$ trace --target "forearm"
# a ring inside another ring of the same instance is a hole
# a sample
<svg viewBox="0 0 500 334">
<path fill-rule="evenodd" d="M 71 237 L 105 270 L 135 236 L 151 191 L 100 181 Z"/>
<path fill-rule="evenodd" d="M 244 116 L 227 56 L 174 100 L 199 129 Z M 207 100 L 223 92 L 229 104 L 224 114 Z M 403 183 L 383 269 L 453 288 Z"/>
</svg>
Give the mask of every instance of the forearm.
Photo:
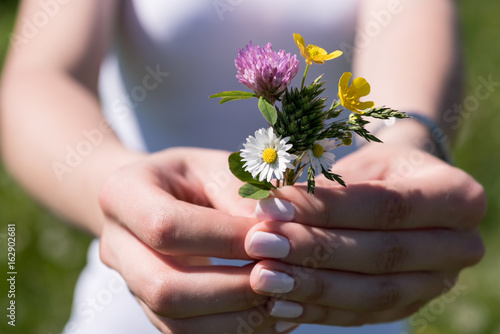
<svg viewBox="0 0 500 334">
<path fill-rule="evenodd" d="M 97 84 L 100 66 L 111 39 L 119 1 L 88 0 L 72 2 L 58 8 L 58 14 L 51 18 L 50 24 L 39 30 L 35 37 L 26 42 L 11 45 L 3 70 L 0 90 L 1 138 L 3 161 L 13 176 L 40 201 L 65 218 L 98 235 L 101 229 L 102 218 L 98 205 L 97 196 L 101 183 L 111 171 L 137 158 L 137 154 L 125 149 L 111 131 L 107 131 L 98 101 Z M 33 17 L 41 10 L 39 0 L 22 0 L 14 33 L 22 36 L 24 19 Z M 95 138 L 89 139 L 87 134 L 100 132 Z"/>
<path fill-rule="evenodd" d="M 3 160 L 12 175 L 31 193 L 44 204 L 60 215 L 97 235 L 100 233 L 101 215 L 97 200 L 98 191 L 105 178 L 115 169 L 137 159 L 140 155 L 124 148 L 111 130 L 105 127 L 97 98 L 69 75 L 61 71 L 50 69 L 38 69 L 22 70 L 17 67 L 6 67 L 2 84 L 1 105 L 2 112 L 1 127 Z M 93 134 L 93 138 L 89 138 L 89 133 Z"/>
<path fill-rule="evenodd" d="M 450 112 L 453 104 L 459 101 L 462 90 L 461 60 L 457 32 L 457 20 L 453 2 L 448 0 L 395 1 L 379 0 L 364 0 L 360 11 L 358 31 L 365 36 L 358 36 L 358 43 L 354 60 L 354 69 L 357 75 L 367 78 L 373 88 L 369 98 L 375 101 L 377 105 L 386 105 L 404 111 L 409 111 L 422 114 L 436 122 L 451 140 L 455 129 L 444 121 L 443 113 Z M 397 126 L 382 131 L 383 140 L 396 142 L 421 140 L 429 138 L 428 130 L 417 121 L 397 121 Z M 376 18 L 375 13 L 389 13 L 383 25 Z M 376 35 L 373 28 L 377 24 L 380 28 Z"/>
</svg>

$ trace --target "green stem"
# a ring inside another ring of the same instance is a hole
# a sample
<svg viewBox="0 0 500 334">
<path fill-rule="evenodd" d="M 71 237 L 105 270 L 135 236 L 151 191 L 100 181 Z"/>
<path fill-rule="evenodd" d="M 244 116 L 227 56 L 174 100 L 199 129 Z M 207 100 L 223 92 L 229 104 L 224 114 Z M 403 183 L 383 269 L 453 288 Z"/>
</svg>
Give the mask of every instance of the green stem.
<svg viewBox="0 0 500 334">
<path fill-rule="evenodd" d="M 298 180 L 303 172 L 305 165 L 302 165 L 301 161 L 301 157 L 294 162 L 295 168 L 296 169 L 287 169 L 285 173 L 283 184 L 284 186 L 287 185 L 294 185 Z"/>
<path fill-rule="evenodd" d="M 304 87 L 305 81 L 310 65 L 311 64 L 307 64 L 307 65 L 305 69 L 301 85 L 301 91 Z"/>
</svg>

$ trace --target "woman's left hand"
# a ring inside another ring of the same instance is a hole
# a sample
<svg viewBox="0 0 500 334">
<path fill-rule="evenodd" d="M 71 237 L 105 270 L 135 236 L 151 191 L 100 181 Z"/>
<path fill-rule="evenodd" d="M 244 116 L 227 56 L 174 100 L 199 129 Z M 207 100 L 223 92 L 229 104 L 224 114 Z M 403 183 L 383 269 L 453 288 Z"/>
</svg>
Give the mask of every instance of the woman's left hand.
<svg viewBox="0 0 500 334">
<path fill-rule="evenodd" d="M 305 187 L 297 186 L 280 188 L 273 195 L 281 200 L 267 199 L 257 204 L 256 215 L 262 222 L 254 226 L 247 235 L 245 245 L 248 255 L 261 260 L 253 269 L 250 280 L 254 292 L 276 298 L 267 306 L 271 315 L 299 323 L 316 323 L 330 325 L 350 326 L 392 321 L 409 316 L 425 304 L 453 287 L 461 270 L 478 262 L 484 254 L 484 246 L 477 227 L 485 214 L 486 202 L 484 190 L 471 176 L 423 151 L 402 146 L 371 144 L 338 162 L 333 168 L 347 180 L 347 189 L 318 178 L 315 196 L 307 195 Z"/>
</svg>

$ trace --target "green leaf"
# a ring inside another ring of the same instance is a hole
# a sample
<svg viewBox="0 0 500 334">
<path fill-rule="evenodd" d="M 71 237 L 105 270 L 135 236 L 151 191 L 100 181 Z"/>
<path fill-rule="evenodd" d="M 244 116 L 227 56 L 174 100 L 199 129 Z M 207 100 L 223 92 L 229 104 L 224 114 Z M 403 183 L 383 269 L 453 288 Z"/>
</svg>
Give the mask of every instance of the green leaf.
<svg viewBox="0 0 500 334">
<path fill-rule="evenodd" d="M 244 182 L 249 182 L 253 180 L 254 180 L 250 172 L 246 171 L 243 166 L 244 162 L 241 157 L 241 152 L 238 151 L 231 154 L 228 159 L 229 165 L 229 167 L 232 173 L 240 180 Z"/>
<path fill-rule="evenodd" d="M 260 181 L 253 178 L 251 173 L 245 170 L 243 166 L 245 162 L 241 159 L 241 152 L 238 151 L 231 154 L 228 159 L 230 171 L 240 180 L 247 183 L 253 184 L 265 189 L 276 189 L 276 187 L 271 183 L 265 180 L 264 181 Z"/>
<path fill-rule="evenodd" d="M 347 187 L 340 175 L 329 172 L 324 169 L 322 169 L 322 174 L 328 179 L 332 181 L 335 181 L 341 185 L 345 187 Z"/>
<path fill-rule="evenodd" d="M 259 185 L 247 183 L 247 184 L 243 185 L 239 190 L 239 195 L 244 198 L 249 198 L 258 200 L 262 199 L 267 198 L 270 194 L 271 193 L 269 189 L 265 189 L 259 186 Z"/>
<path fill-rule="evenodd" d="M 354 132 L 369 142 L 373 142 L 382 143 L 382 141 L 375 136 L 368 132 L 366 129 L 362 128 L 357 128 L 359 129 L 353 129 Z"/>
<path fill-rule="evenodd" d="M 367 109 L 363 112 L 364 117 L 365 116 L 369 116 L 380 119 L 388 119 L 392 117 L 397 118 L 409 118 L 410 116 L 403 112 L 384 106 L 381 107 L 375 107 Z"/>
<path fill-rule="evenodd" d="M 226 102 L 236 100 L 249 99 L 257 96 L 255 93 L 243 91 L 223 91 L 225 92 L 218 93 L 210 96 L 209 98 L 221 98 L 221 100 L 218 104 L 222 104 Z"/>
<path fill-rule="evenodd" d="M 331 119 L 336 118 L 341 114 L 344 109 L 343 108 L 340 100 L 334 100 L 330 108 L 327 112 L 327 119 Z"/>
<path fill-rule="evenodd" d="M 243 98 L 233 97 L 226 97 L 222 98 L 219 102 L 219 104 L 221 104 L 231 101 L 237 100 L 241 100 Z"/>
<path fill-rule="evenodd" d="M 277 112 L 275 107 L 264 99 L 263 97 L 259 97 L 258 107 L 264 117 L 268 122 L 271 126 L 275 125 L 277 118 Z"/>
</svg>

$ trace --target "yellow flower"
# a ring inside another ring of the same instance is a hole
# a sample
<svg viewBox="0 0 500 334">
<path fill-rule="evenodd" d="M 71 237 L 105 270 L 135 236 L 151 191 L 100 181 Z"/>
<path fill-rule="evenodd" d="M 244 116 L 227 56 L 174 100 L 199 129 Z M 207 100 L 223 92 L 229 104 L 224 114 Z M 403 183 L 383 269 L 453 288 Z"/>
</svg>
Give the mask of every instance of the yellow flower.
<svg viewBox="0 0 500 334">
<path fill-rule="evenodd" d="M 330 60 L 338 57 L 342 55 L 342 51 L 337 50 L 329 54 L 324 49 L 317 46 L 309 44 L 310 45 L 305 46 L 305 42 L 302 36 L 298 33 L 294 33 L 293 37 L 302 55 L 305 59 L 307 64 L 311 65 L 313 61 L 314 62 L 320 64 L 324 63 L 326 60 Z"/>
<path fill-rule="evenodd" d="M 341 77 L 339 81 L 339 97 L 343 106 L 351 111 L 361 114 L 363 114 L 364 110 L 365 110 L 374 106 L 374 102 L 370 101 L 365 102 L 361 102 L 360 98 L 365 96 L 370 93 L 370 87 L 369 83 L 365 79 L 361 77 L 355 78 L 350 86 L 348 85 L 353 73 L 349 72 L 345 72 Z"/>
</svg>

